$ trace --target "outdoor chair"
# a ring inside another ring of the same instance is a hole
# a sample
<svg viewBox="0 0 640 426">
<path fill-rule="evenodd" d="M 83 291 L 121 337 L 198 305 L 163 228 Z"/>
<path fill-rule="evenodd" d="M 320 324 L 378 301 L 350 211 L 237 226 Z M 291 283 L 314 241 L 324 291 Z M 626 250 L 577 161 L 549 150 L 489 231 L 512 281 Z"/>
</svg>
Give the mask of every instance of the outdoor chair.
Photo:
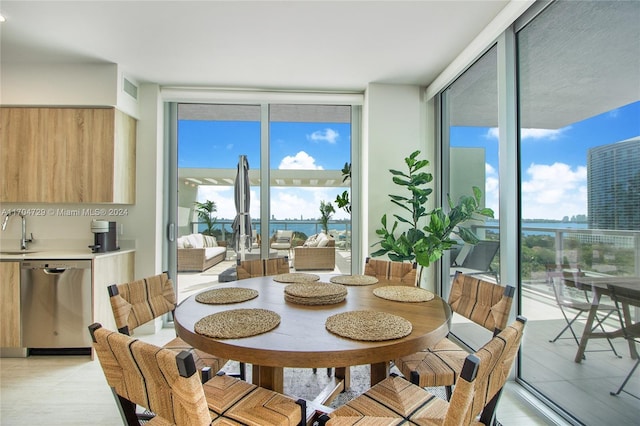
<svg viewBox="0 0 640 426">
<path fill-rule="evenodd" d="M 548 341 L 554 343 L 561 339 L 573 339 L 579 347 L 580 341 L 573 327 L 577 320 L 583 315 L 587 316 L 592 306 L 586 290 L 579 290 L 571 286 L 567 286 L 565 278 L 569 278 L 585 275 L 579 268 L 573 268 L 569 265 L 546 265 L 547 281 L 551 287 L 557 304 L 565 321 L 566 324 L 554 338 Z M 597 308 L 601 315 L 596 314 L 593 329 L 597 327 L 605 332 L 603 322 L 609 318 L 613 313 L 617 311 L 616 307 L 608 304 L 600 303 Z M 585 352 L 613 351 L 616 356 L 620 358 L 610 339 L 606 338 L 611 349 L 597 349 L 585 350 Z M 561 337 L 567 330 L 571 333 L 571 337 Z M 568 316 L 573 315 L 572 311 L 576 313 L 570 320 Z"/>
<path fill-rule="evenodd" d="M 633 319 L 628 306 L 640 307 L 640 289 L 634 288 L 622 287 L 609 284 L 607 287 L 610 295 L 616 306 L 620 320 L 622 332 L 625 339 L 635 344 L 640 343 L 640 321 L 636 318 L 635 323 Z M 640 364 L 640 358 L 637 358 L 633 366 L 616 392 L 610 392 L 610 394 L 616 396 L 623 392 L 640 400 L 640 396 L 632 394 L 624 389 L 626 385 Z"/>
<path fill-rule="evenodd" d="M 460 264 L 458 264 L 459 261 L 457 257 L 451 268 L 454 269 L 459 268 L 462 272 L 467 274 L 476 273 L 489 273 L 494 274 L 491 268 L 491 263 L 498 252 L 500 244 L 499 241 L 486 240 L 482 240 L 470 247 L 469 251 Z M 465 248 L 460 250 L 462 253 Z"/>
<path fill-rule="evenodd" d="M 167 272 L 135 281 L 118 285 L 114 284 L 108 287 L 111 307 L 114 314 L 116 327 L 120 333 L 131 335 L 136 328 L 167 313 L 173 314 L 176 306 L 176 299 L 174 285 Z M 185 350 L 193 353 L 194 359 L 199 370 L 205 367 L 210 367 L 216 373 L 229 361 L 193 348 L 181 338 L 176 337 L 162 347 L 179 352 Z M 235 376 L 245 379 L 245 369 L 241 366 L 240 373 Z"/>
<path fill-rule="evenodd" d="M 378 278 L 380 280 L 390 281 L 402 285 L 413 286 L 417 286 L 417 278 L 416 274 L 417 270 L 417 264 L 415 263 L 393 261 L 372 259 L 367 256 L 365 263 L 364 274 Z"/>
<path fill-rule="evenodd" d="M 523 317 L 519 318 L 494 337 L 474 354 L 468 354 L 463 363 L 457 384 L 449 402 L 442 400 L 420 387 L 398 376 L 392 376 L 378 383 L 366 392 L 330 413 L 321 415 L 319 420 L 322 424 L 333 425 L 375 424 L 385 425 L 406 424 L 433 425 L 439 424 L 455 426 L 477 424 L 494 425 L 497 405 L 505 383 L 513 366 L 521 342 L 526 321 Z"/>
<path fill-rule="evenodd" d="M 212 377 L 211 368 L 202 369 L 200 376 L 196 374 L 197 368 L 191 352 L 177 352 L 162 348 L 104 328 L 98 323 L 93 323 L 89 328 L 95 350 L 109 386 L 116 397 L 124 423 L 131 426 L 140 424 L 136 411 L 136 405 L 146 409 L 150 420 L 145 424 L 154 425 L 201 426 L 218 424 L 223 425 L 306 425 L 306 401 L 295 399 L 220 373 Z"/>
<path fill-rule="evenodd" d="M 457 272 L 453 280 L 448 301 L 453 311 L 496 334 L 503 330 L 507 323 L 515 291 L 513 286 L 503 286 L 469 275 Z M 448 400 L 451 396 L 452 388 L 456 383 L 464 361 L 469 351 L 446 337 L 431 348 L 393 360 L 396 366 L 408 380 L 421 387 L 435 387 L 444 386 Z"/>
<path fill-rule="evenodd" d="M 289 230 L 277 230 L 273 240 L 270 245 L 271 248 L 277 250 L 285 250 L 288 252 L 290 252 L 292 245 L 293 231 Z"/>
<path fill-rule="evenodd" d="M 288 257 L 283 257 L 266 259 L 238 260 L 237 261 L 236 271 L 238 280 L 259 277 L 289 273 L 289 262 Z"/>
</svg>

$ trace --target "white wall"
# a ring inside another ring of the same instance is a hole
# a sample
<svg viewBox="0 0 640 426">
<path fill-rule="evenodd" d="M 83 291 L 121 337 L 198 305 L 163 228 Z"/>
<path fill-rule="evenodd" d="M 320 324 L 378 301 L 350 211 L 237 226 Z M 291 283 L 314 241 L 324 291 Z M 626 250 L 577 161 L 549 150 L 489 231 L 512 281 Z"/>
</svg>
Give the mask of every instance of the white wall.
<svg viewBox="0 0 640 426">
<path fill-rule="evenodd" d="M 404 157 L 419 148 L 433 164 L 434 148 L 426 149 L 426 105 L 421 99 L 422 88 L 417 86 L 372 84 L 367 87 L 363 109 L 363 206 L 360 220 L 363 225 L 362 263 L 367 255 L 376 249 L 369 246 L 377 240 L 375 231 L 380 225 L 380 219 L 385 212 L 389 216 L 396 212 L 386 194 L 399 192 L 392 182 L 388 168 L 404 169 Z M 115 220 L 124 228 L 119 240 L 136 248 L 136 277 L 142 277 L 162 271 L 162 246 L 165 234 L 162 209 L 164 168 L 163 147 L 163 109 L 159 86 L 152 84 L 140 85 L 136 115 L 138 123 L 136 159 L 137 171 L 136 204 L 131 206 L 115 206 L 127 209 L 127 214 L 119 217 L 105 217 L 109 220 Z M 121 74 L 115 66 L 73 65 L 21 69 L 2 66 L 1 88 L 3 105 L 112 105 L 118 99 L 112 92 L 118 90 L 117 76 Z M 36 241 L 32 246 L 35 250 L 44 245 L 69 244 L 82 248 L 93 243 L 93 235 L 90 231 L 90 220 L 96 217 L 74 217 L 56 215 L 47 217 L 28 217 L 28 231 L 33 233 Z M 87 205 L 43 205 L 4 203 L 1 208 L 19 208 L 40 207 L 71 210 L 92 207 Z M 0 234 L 0 244 L 18 244 L 19 224 L 16 220 L 5 233 Z M 58 76 L 50 80 L 52 73 Z"/>
<path fill-rule="evenodd" d="M 393 215 L 402 211 L 391 203 L 388 194 L 402 194 L 402 189 L 393 183 L 389 169 L 406 170 L 404 159 L 417 149 L 421 151 L 421 157 L 431 161 L 429 171 L 433 173 L 434 155 L 433 147 L 427 148 L 427 136 L 426 105 L 421 98 L 422 89 L 418 86 L 378 84 L 370 84 L 367 89 L 364 108 L 365 114 L 363 134 L 363 226 L 363 254 L 366 258 L 370 253 L 379 249 L 379 245 L 370 246 L 379 240 L 375 232 L 381 226 L 380 219 L 386 213 L 388 226 L 393 224 Z"/>
<path fill-rule="evenodd" d="M 113 106 L 135 118 L 139 117 L 138 105 L 136 100 L 122 90 L 123 80 L 126 73 L 115 64 L 11 64 L 2 63 L 0 70 L 0 104 L 5 105 L 73 106 Z"/>
<path fill-rule="evenodd" d="M 25 65 L 13 65 L 1 64 L 0 91 L 2 105 L 114 106 L 137 118 L 136 175 L 136 205 L 13 203 L 2 203 L 1 209 L 33 209 L 37 214 L 27 215 L 27 233 L 33 233 L 34 242 L 28 246 L 33 250 L 54 249 L 68 249 L 85 250 L 90 253 L 88 246 L 93 244 L 94 236 L 90 229 L 91 219 L 112 220 L 118 222 L 120 247 L 136 248 L 136 277 L 142 277 L 162 271 L 162 239 L 164 235 L 162 221 L 162 181 L 163 177 L 162 120 L 162 106 L 157 85 L 144 85 L 139 88 L 139 102 L 123 101 L 119 81 L 123 75 L 116 65 L 109 64 Z M 5 232 L 0 232 L 0 246 L 4 249 L 19 248 L 20 220 L 11 219 Z M 117 209 L 123 213 L 116 215 L 96 216 L 83 214 L 87 209 Z"/>
</svg>

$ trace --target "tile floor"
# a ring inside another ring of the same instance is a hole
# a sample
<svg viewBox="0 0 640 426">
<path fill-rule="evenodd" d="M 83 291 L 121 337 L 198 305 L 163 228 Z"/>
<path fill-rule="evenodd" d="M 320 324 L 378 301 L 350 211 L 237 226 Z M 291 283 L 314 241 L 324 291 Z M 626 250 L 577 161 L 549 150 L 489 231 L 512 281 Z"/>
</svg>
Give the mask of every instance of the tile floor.
<svg viewBox="0 0 640 426">
<path fill-rule="evenodd" d="M 0 358 L 0 425 L 5 426 L 27 425 L 44 422 L 53 426 L 71 426 L 93 424 L 104 426 L 114 426 L 123 424 L 97 359 L 91 360 L 89 356 L 32 356 L 25 358 Z M 516 384 L 510 382 L 499 404 L 498 419 L 504 425 L 538 425 L 563 424 L 547 418 L 528 402 L 526 395 L 521 392 Z M 294 369 L 297 371 L 285 372 L 285 392 L 312 398 L 314 389 L 321 389 L 323 385 L 324 371 L 320 368 L 315 376 L 309 369 Z M 136 336 L 142 339 L 156 343 L 168 340 L 174 330 L 163 329 L 154 335 Z M 352 374 L 354 388 L 358 385 L 357 374 Z"/>
<path fill-rule="evenodd" d="M 123 424 L 97 359 L 91 360 L 89 356 L 32 356 L 25 358 L 0 358 L 0 425 L 13 426 L 45 422 L 49 425 L 69 426 L 93 424 L 104 426 L 114 426 Z M 504 425 L 544 425 L 565 424 L 549 410 L 539 404 L 518 385 L 510 381 L 507 386 L 498 408 L 498 419 Z M 285 373 L 285 392 L 304 397 L 313 398 L 314 389 L 323 387 L 322 379 L 327 380 L 322 368 L 314 376 L 310 369 L 293 369 Z M 179 299 L 181 300 L 217 280 L 218 273 L 233 265 L 231 260 L 218 265 L 206 274 L 180 274 L 178 278 Z M 174 329 L 164 328 L 152 334 L 136 335 L 141 339 L 159 344 L 170 339 Z M 352 372 L 352 388 L 347 398 L 358 393 L 358 374 Z"/>
</svg>

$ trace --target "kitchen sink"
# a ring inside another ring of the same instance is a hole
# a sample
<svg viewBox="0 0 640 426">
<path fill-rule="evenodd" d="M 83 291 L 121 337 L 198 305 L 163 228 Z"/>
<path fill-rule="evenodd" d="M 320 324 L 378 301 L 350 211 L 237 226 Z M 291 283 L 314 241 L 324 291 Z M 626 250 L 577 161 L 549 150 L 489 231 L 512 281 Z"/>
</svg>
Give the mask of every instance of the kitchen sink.
<svg viewBox="0 0 640 426">
<path fill-rule="evenodd" d="M 15 251 L 0 251 L 0 255 L 19 255 L 36 253 L 36 251 L 24 250 L 17 250 Z"/>
</svg>

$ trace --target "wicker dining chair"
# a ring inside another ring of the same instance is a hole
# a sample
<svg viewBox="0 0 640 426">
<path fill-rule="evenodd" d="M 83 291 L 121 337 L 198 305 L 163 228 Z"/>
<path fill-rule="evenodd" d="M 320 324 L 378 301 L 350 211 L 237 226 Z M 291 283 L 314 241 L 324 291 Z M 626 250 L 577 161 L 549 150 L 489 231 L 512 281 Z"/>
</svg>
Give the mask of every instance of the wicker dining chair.
<svg viewBox="0 0 640 426">
<path fill-rule="evenodd" d="M 136 328 L 167 313 L 173 314 L 176 306 L 176 297 L 173 282 L 166 271 L 164 273 L 127 283 L 110 285 L 107 289 L 110 297 L 110 302 L 118 331 L 130 336 Z M 209 367 L 216 372 L 223 368 L 228 360 L 193 348 L 178 336 L 164 345 L 164 347 L 179 352 L 184 350 L 192 352 L 197 366 L 199 370 L 205 367 Z M 239 373 L 233 375 L 245 379 L 245 370 L 241 364 Z"/>
<path fill-rule="evenodd" d="M 289 260 L 287 256 L 283 257 L 265 259 L 237 260 L 236 271 L 238 280 L 251 278 L 289 273 Z"/>
<path fill-rule="evenodd" d="M 500 332 L 507 324 L 515 290 L 513 286 L 502 286 L 482 279 L 472 275 L 468 275 L 457 272 L 452 283 L 448 302 L 454 312 L 495 333 Z M 447 398 L 451 396 L 453 387 L 456 383 L 458 376 L 469 350 L 461 346 L 446 337 L 433 347 L 410 355 L 394 359 L 395 366 L 413 383 L 422 387 L 445 387 Z"/>
<path fill-rule="evenodd" d="M 416 286 L 417 284 L 417 264 L 415 263 L 373 259 L 367 257 L 365 263 L 364 274 L 378 278 L 379 280 L 390 281 L 399 285 Z"/>
<path fill-rule="evenodd" d="M 458 426 L 476 424 L 492 425 L 495 421 L 495 412 L 505 383 L 513 366 L 522 338 L 526 319 L 519 317 L 515 321 L 494 337 L 475 353 L 466 356 L 455 389 L 449 402 L 439 398 L 422 388 L 398 376 L 392 376 L 380 382 L 361 395 L 330 413 L 320 416 L 320 423 L 329 425 L 382 424 L 386 425 L 405 424 Z"/>
<path fill-rule="evenodd" d="M 97 355 L 107 381 L 120 405 L 123 420 L 128 426 L 140 425 L 135 411 L 137 406 L 143 407 L 151 413 L 150 425 L 202 426 L 207 425 L 306 425 L 306 400 L 298 400 L 220 373 L 212 377 L 211 369 L 206 366 L 200 377 L 196 374 L 197 368 L 191 352 L 177 352 L 162 348 L 104 328 L 97 322 L 88 327 Z"/>
</svg>

